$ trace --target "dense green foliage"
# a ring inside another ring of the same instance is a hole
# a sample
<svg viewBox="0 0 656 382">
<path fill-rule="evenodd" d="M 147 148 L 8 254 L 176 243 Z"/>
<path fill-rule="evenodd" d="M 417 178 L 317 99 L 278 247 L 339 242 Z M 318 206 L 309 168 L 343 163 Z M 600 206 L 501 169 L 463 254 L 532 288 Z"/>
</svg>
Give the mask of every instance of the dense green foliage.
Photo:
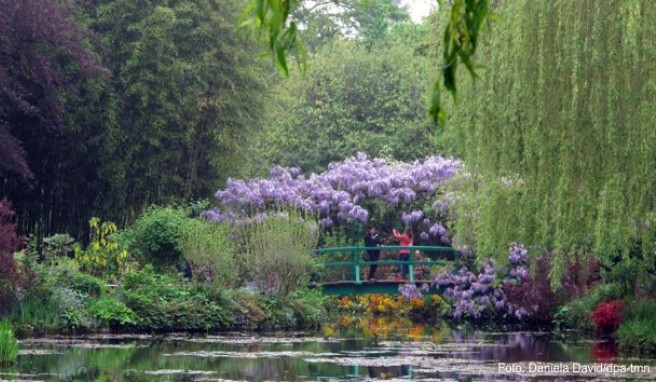
<svg viewBox="0 0 656 382">
<path fill-rule="evenodd" d="M 101 329 L 149 331 L 214 331 L 234 328 L 255 329 L 291 328 L 316 326 L 326 313 L 325 300 L 320 291 L 307 291 L 307 276 L 315 264 L 311 254 L 317 243 L 318 227 L 312 220 L 301 221 L 296 214 L 271 216 L 263 220 L 246 225 L 211 222 L 188 216 L 190 208 L 172 207 L 151 207 L 129 230 L 115 232 L 116 225 L 93 218 L 90 224 L 98 229 L 87 249 L 82 250 L 80 245 L 63 234 L 47 238 L 48 248 L 38 248 L 32 239 L 26 249 L 16 254 L 21 283 L 25 285 L 17 301 L 10 301 L 3 307 L 8 310 L 7 319 L 22 333 L 82 332 Z M 124 254 L 120 268 L 108 267 L 116 250 Z M 190 265 L 189 269 L 174 266 L 186 263 Z M 69 253 L 74 247 L 75 256 Z"/>
<path fill-rule="evenodd" d="M 85 4 L 69 4 L 60 14 L 73 17 L 64 21 L 71 31 L 57 31 L 53 44 L 65 37 L 67 44 L 58 52 L 45 43 L 41 45 L 49 60 L 46 69 L 62 74 L 53 81 L 34 68 L 34 77 L 24 81 L 9 81 L 11 87 L 33 89 L 29 101 L 43 107 L 43 122 L 34 121 L 40 116 L 23 117 L 19 110 L 8 116 L 3 112 L 0 119 L 11 118 L 11 133 L 21 142 L 32 174 L 31 180 L 16 172 L 9 173 L 0 185 L 0 195 L 12 200 L 17 210 L 20 230 L 41 236 L 66 231 L 80 240 L 88 229 L 86 222 L 93 214 L 125 224 L 132 221 L 141 210 L 152 203 L 194 199 L 208 196 L 216 184 L 243 170 L 248 138 L 260 127 L 259 116 L 267 81 L 257 57 L 257 47 L 246 34 L 237 30 L 239 15 L 246 3 L 241 1 L 202 0 L 137 2 L 118 0 L 104 0 Z M 91 58 L 109 70 L 107 76 L 88 76 L 79 74 Z M 32 66 L 38 66 L 40 58 L 29 49 L 23 49 L 18 57 Z M 20 24 L 50 22 L 43 12 L 34 12 L 45 20 L 17 16 L 13 19 Z M 87 50 L 71 57 L 64 54 L 70 47 Z M 35 25 L 47 32 L 53 26 Z M 42 91 L 37 85 L 48 88 Z"/>
<path fill-rule="evenodd" d="M 427 114 L 428 103 L 426 95 L 431 89 L 433 74 L 429 56 L 427 26 L 412 24 L 406 11 L 395 2 L 390 0 L 343 2 L 338 10 L 320 1 L 316 7 L 297 7 L 291 16 L 308 27 L 299 32 L 309 49 L 307 72 L 294 71 L 272 88 L 270 101 L 265 104 L 263 126 L 259 141 L 259 152 L 266 161 L 255 169 L 262 176 L 265 170 L 276 164 L 301 168 L 304 172 L 321 172 L 330 163 L 361 152 L 374 156 L 406 161 L 423 158 L 434 152 L 434 132 Z M 319 30 L 309 28 L 317 23 Z"/>
<path fill-rule="evenodd" d="M 656 303 L 651 301 L 640 300 L 631 302 L 623 311 L 623 317 L 624 321 L 621 325 L 617 333 L 617 337 L 623 349 L 638 353 L 650 353 L 652 354 L 656 352 Z"/>
<path fill-rule="evenodd" d="M 310 220 L 306 221 L 300 214 L 292 212 L 281 215 L 273 215 L 266 218 L 253 220 L 238 229 L 238 236 L 243 243 L 246 253 L 243 258 L 248 276 L 258 287 L 267 290 L 280 297 L 286 297 L 300 287 L 309 283 L 308 277 L 313 264 L 312 251 L 316 248 L 319 238 L 319 227 L 316 221 Z"/>
<path fill-rule="evenodd" d="M 245 23 L 252 25 L 259 31 L 268 45 L 268 49 L 276 64 L 287 74 L 289 73 L 287 55 L 292 54 L 297 63 L 303 68 L 306 63 L 306 52 L 299 31 L 299 21 L 292 16 L 298 8 L 313 9 L 326 4 L 355 9 L 354 16 L 365 16 L 360 19 L 366 22 L 363 29 L 358 30 L 358 36 L 370 41 L 383 38 L 387 26 L 387 21 L 396 17 L 399 13 L 395 11 L 398 3 L 391 0 L 356 0 L 352 1 L 342 0 L 321 1 L 285 0 L 252 0 L 246 11 L 248 18 Z M 441 79 L 435 82 L 431 99 L 430 114 L 435 122 L 445 122 L 445 114 L 441 99 L 441 90 L 442 86 L 455 97 L 457 91 L 456 82 L 458 63 L 462 62 L 474 79 L 477 77 L 473 61 L 478 45 L 479 35 L 489 11 L 490 4 L 489 0 L 454 0 L 449 2 L 448 15 L 445 19 L 443 38 L 443 59 L 440 63 Z M 441 7 L 446 6 L 442 1 L 437 0 Z M 326 26 L 325 17 L 320 25 Z"/>
<path fill-rule="evenodd" d="M 18 343 L 15 338 L 13 330 L 10 324 L 3 319 L 0 323 L 0 366 L 11 364 L 15 362 L 17 358 L 18 354 L 19 347 Z"/>
<path fill-rule="evenodd" d="M 460 97 L 468 103 L 454 112 L 441 140 L 442 146 L 461 155 L 472 175 L 457 185 L 468 194 L 467 202 L 458 203 L 458 243 L 474 245 L 482 256 L 493 253 L 501 257 L 510 241 L 522 242 L 539 251 L 553 250 L 559 253 L 555 258 L 552 274 L 557 277 L 565 272 L 565 255 L 579 252 L 614 262 L 616 254 L 643 253 L 644 259 L 641 266 L 649 271 L 654 265 L 654 201 L 656 158 L 655 110 L 656 70 L 654 63 L 656 40 L 656 4 L 652 2 L 628 1 L 513 1 L 504 3 L 498 8 L 499 18 L 479 54 L 486 66 L 479 81 L 463 81 L 458 86 Z"/>
<path fill-rule="evenodd" d="M 240 275 L 235 253 L 236 247 L 233 241 L 232 227 L 226 223 L 209 224 L 201 219 L 188 219 L 183 226 L 179 247 L 190 264 L 193 277 L 197 282 L 202 281 L 208 282 L 215 290 L 228 289 L 236 286 Z"/>
<path fill-rule="evenodd" d="M 194 1 L 157 1 L 146 4 L 120 0 L 100 1 L 90 25 L 91 29 L 102 35 L 108 54 L 104 60 L 117 78 L 114 90 L 118 98 L 116 112 L 120 117 L 117 122 L 122 135 L 126 197 L 128 206 L 139 206 L 165 200 L 172 196 L 199 197 L 209 194 L 214 183 L 221 180 L 221 173 L 229 169 L 239 155 L 239 137 L 245 137 L 252 129 L 254 116 L 259 108 L 260 93 L 263 89 L 262 75 L 256 65 L 256 55 L 249 52 L 247 39 L 235 32 L 236 20 L 243 2 L 228 2 L 212 0 Z"/>
<path fill-rule="evenodd" d="M 398 28 L 397 40 L 392 40 L 386 48 L 381 50 L 370 50 L 365 44 L 354 41 L 336 40 L 328 44 L 312 58 L 310 66 L 305 76 L 295 73 L 286 81 L 280 83 L 274 90 L 276 97 L 267 109 L 266 123 L 263 129 L 262 150 L 269 166 L 275 164 L 299 167 L 305 171 L 318 172 L 326 168 L 328 164 L 360 152 L 366 153 L 373 157 L 380 156 L 406 161 L 423 158 L 434 151 L 434 134 L 426 114 L 426 102 L 424 97 L 430 86 L 427 77 L 428 60 L 415 46 L 421 45 L 421 39 L 401 35 L 404 29 Z"/>
<path fill-rule="evenodd" d="M 114 298 L 109 298 L 105 297 L 100 299 L 93 304 L 90 309 L 90 313 L 101 322 L 101 324 L 111 327 L 123 327 L 135 324 L 136 322 L 136 314 L 121 301 Z"/>
<path fill-rule="evenodd" d="M 133 249 L 143 262 L 151 264 L 159 270 L 163 270 L 179 264 L 183 259 L 182 251 L 180 247 L 187 217 L 183 210 L 171 207 L 166 207 L 162 208 L 151 208 L 138 218 L 134 224 L 128 232 L 129 240 Z"/>
</svg>

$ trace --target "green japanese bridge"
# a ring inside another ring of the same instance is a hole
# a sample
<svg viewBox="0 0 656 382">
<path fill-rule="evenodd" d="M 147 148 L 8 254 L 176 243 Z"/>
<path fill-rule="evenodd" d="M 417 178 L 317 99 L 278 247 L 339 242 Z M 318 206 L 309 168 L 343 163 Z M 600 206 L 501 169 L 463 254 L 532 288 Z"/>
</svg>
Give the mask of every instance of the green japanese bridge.
<svg viewBox="0 0 656 382">
<path fill-rule="evenodd" d="M 459 261 L 461 255 L 459 251 L 451 247 L 427 246 L 391 246 L 369 247 L 353 247 L 318 248 L 314 251 L 315 255 L 323 258 L 326 271 L 333 269 L 341 269 L 342 273 L 338 272 L 339 280 L 328 280 L 317 282 L 323 289 L 324 294 L 331 295 L 352 295 L 372 293 L 391 294 L 397 294 L 399 285 L 408 283 L 420 286 L 426 283 L 430 285 L 435 281 L 429 278 L 415 277 L 415 271 L 419 268 L 426 269 L 427 267 L 444 266 L 450 263 Z M 403 281 L 391 279 L 376 279 L 375 281 L 363 280 L 362 271 L 368 272 L 369 266 L 374 264 L 378 264 L 380 273 L 381 266 L 399 267 L 404 265 L 408 267 L 408 279 Z M 398 259 L 398 252 L 404 248 L 410 251 L 408 261 L 388 260 L 369 261 L 363 259 L 363 255 L 370 251 L 381 251 Z M 424 294 L 440 294 L 439 290 L 432 288 Z M 425 259 L 416 259 L 415 251 L 420 251 Z"/>
</svg>

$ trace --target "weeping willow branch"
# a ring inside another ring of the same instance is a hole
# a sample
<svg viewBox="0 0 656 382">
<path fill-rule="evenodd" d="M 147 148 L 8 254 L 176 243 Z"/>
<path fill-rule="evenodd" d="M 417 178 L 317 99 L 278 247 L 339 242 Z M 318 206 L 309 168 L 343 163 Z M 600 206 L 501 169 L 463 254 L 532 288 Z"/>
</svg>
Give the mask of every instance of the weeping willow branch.
<svg viewBox="0 0 656 382">
<path fill-rule="evenodd" d="M 463 77 L 457 84 L 459 97 L 468 101 L 466 107 L 455 108 L 445 129 L 446 141 L 468 165 L 468 170 L 482 179 L 474 185 L 465 186 L 461 193 L 469 199 L 457 216 L 469 216 L 455 223 L 464 245 L 474 242 L 481 256 L 498 254 L 502 260 L 509 243 L 517 242 L 555 252 L 555 273 L 565 271 L 565 257 L 577 253 L 589 254 L 602 261 L 610 262 L 622 257 L 640 258 L 652 270 L 656 261 L 654 224 L 656 189 L 656 41 L 656 2 L 611 0 L 593 1 L 516 0 L 502 3 L 495 11 L 498 16 L 494 30 L 486 34 L 490 40 L 477 51 L 477 59 L 487 64 L 478 81 Z M 501 180 L 509 177 L 522 180 L 511 187 Z"/>
</svg>

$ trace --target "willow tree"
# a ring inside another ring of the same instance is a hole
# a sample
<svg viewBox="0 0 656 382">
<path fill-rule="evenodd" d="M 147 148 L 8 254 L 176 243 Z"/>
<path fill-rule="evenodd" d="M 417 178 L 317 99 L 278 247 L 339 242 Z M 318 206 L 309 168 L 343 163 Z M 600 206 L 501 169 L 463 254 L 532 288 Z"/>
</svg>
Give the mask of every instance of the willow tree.
<svg viewBox="0 0 656 382">
<path fill-rule="evenodd" d="M 468 165 L 471 175 L 460 183 L 468 196 L 460 205 L 457 230 L 460 241 L 476 245 L 481 255 L 497 254 L 501 257 L 510 242 L 516 241 L 556 253 L 552 277 L 564 273 L 566 254 L 590 254 L 602 260 L 639 250 L 652 267 L 654 262 L 654 231 L 656 180 L 656 19 L 656 2 L 613 0 L 601 1 L 587 0 L 583 1 L 523 0 L 502 3 L 497 10 L 499 16 L 476 60 L 486 64 L 478 81 L 460 75 L 458 87 L 460 101 L 444 131 L 443 143 L 455 148 Z"/>
</svg>

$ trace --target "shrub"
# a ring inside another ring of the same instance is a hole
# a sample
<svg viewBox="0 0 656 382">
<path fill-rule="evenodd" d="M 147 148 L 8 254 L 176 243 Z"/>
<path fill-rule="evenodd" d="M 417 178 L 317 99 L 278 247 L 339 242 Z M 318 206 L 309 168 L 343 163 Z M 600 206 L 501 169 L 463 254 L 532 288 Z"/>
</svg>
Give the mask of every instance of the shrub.
<svg viewBox="0 0 656 382">
<path fill-rule="evenodd" d="M 639 283 L 643 283 L 648 279 L 646 270 L 649 269 L 648 265 L 636 259 L 630 258 L 626 259 L 623 259 L 613 264 L 608 271 L 604 272 L 604 278 L 607 283 L 611 283 L 620 286 L 622 295 L 634 295 L 636 290 L 636 285 Z"/>
<path fill-rule="evenodd" d="M 86 294 L 86 295 L 97 296 L 101 295 L 104 290 L 105 286 L 105 282 L 98 278 L 88 274 L 80 272 L 76 272 L 72 274 L 72 282 L 70 285 L 71 289 Z"/>
<path fill-rule="evenodd" d="M 304 327 L 316 327 L 320 325 L 323 317 L 327 314 L 326 305 L 328 299 L 319 289 L 310 289 L 302 288 L 297 290 L 290 295 L 289 303 L 295 314 L 299 324 Z"/>
<path fill-rule="evenodd" d="M 234 287 L 237 281 L 237 270 L 234 252 L 234 245 L 231 239 L 231 226 L 227 223 L 220 223 L 194 219 L 190 219 L 183 229 L 180 245 L 184 255 L 190 262 L 192 266 L 193 277 L 196 282 L 207 281 L 214 287 L 219 289 Z"/>
<path fill-rule="evenodd" d="M 560 309 L 557 318 L 563 322 L 567 327 L 588 330 L 592 330 L 593 326 L 590 317 L 591 312 L 597 308 L 600 303 L 620 299 L 623 297 L 622 288 L 614 284 L 601 284 L 590 290 L 588 294 L 578 299 L 572 301 Z"/>
<path fill-rule="evenodd" d="M 95 302 L 91 307 L 90 310 L 91 315 L 100 321 L 103 325 L 107 325 L 111 327 L 122 327 L 136 324 L 136 314 L 122 302 L 114 298 L 103 297 Z"/>
<path fill-rule="evenodd" d="M 624 319 L 617 332 L 617 337 L 622 349 L 635 352 L 656 354 L 656 303 L 649 300 L 642 299 L 632 301 L 623 309 Z"/>
<path fill-rule="evenodd" d="M 18 355 L 19 347 L 18 343 L 15 338 L 13 330 L 10 324 L 3 320 L 0 323 L 0 366 L 4 366 L 12 364 L 16 361 Z"/>
<path fill-rule="evenodd" d="M 106 282 L 91 275 L 78 271 L 78 263 L 74 260 L 67 258 L 60 258 L 51 265 L 45 264 L 32 263 L 30 266 L 31 281 L 30 292 L 34 294 L 39 294 L 45 297 L 51 296 L 57 288 L 68 288 L 86 295 L 100 295 L 104 289 Z"/>
<path fill-rule="evenodd" d="M 14 251 L 18 249 L 22 244 L 22 239 L 17 235 L 14 220 L 14 212 L 10 203 L 5 200 L 0 200 L 0 314 L 10 310 L 12 304 L 16 298 L 16 293 L 21 281 L 14 258 Z"/>
<path fill-rule="evenodd" d="M 89 223 L 91 231 L 91 242 L 88 247 L 83 251 L 79 245 L 74 246 L 75 258 L 79 263 L 82 270 L 93 274 L 97 276 L 112 277 L 116 277 L 122 275 L 127 269 L 128 253 L 127 249 L 118 241 L 118 227 L 113 222 L 102 222 L 97 218 L 92 218 Z"/>
<path fill-rule="evenodd" d="M 267 329 L 296 328 L 299 324 L 298 318 L 291 306 L 284 304 L 284 300 L 270 296 L 260 295 L 260 303 L 265 317 L 264 321 L 260 324 L 260 328 Z"/>
<path fill-rule="evenodd" d="M 505 296 L 507 304 L 515 311 L 527 312 L 527 316 L 536 321 L 546 321 L 550 319 L 555 308 L 556 304 L 556 296 L 551 287 L 549 278 L 550 264 L 546 256 L 543 255 L 536 258 L 533 271 L 518 283 L 510 281 L 505 281 L 503 287 L 503 292 Z"/>
<path fill-rule="evenodd" d="M 615 332 L 622 322 L 622 309 L 625 305 L 624 301 L 618 300 L 599 304 L 598 309 L 591 313 L 591 319 L 593 320 L 595 327 L 595 332 L 599 335 L 607 336 Z"/>
<path fill-rule="evenodd" d="M 309 271 L 312 267 L 312 252 L 317 245 L 319 232 L 318 225 L 312 221 L 305 221 L 298 213 L 293 212 L 266 216 L 252 221 L 242 226 L 240 232 L 246 248 L 245 264 L 248 275 L 259 287 L 268 290 L 283 298 L 287 296 L 296 288 L 307 280 Z"/>
<path fill-rule="evenodd" d="M 144 261 L 151 264 L 158 270 L 163 270 L 174 266 L 182 261 L 183 254 L 181 249 L 180 242 L 185 225 L 189 220 L 183 210 L 178 209 L 171 207 L 152 207 L 139 217 L 130 230 L 128 234 L 130 245 Z"/>
<path fill-rule="evenodd" d="M 158 331 L 177 330 L 188 330 L 192 331 L 229 328 L 232 324 L 233 318 L 230 312 L 209 299 L 201 290 L 184 283 L 178 276 L 155 274 L 149 265 L 142 272 L 127 273 L 120 291 L 127 307 L 133 310 L 137 316 L 137 327 L 146 330 Z"/>
<path fill-rule="evenodd" d="M 89 327 L 89 317 L 81 295 L 77 292 L 69 288 L 57 288 L 53 294 L 53 302 L 57 308 L 57 312 L 60 323 L 62 327 L 72 329 L 83 329 Z"/>
<path fill-rule="evenodd" d="M 255 291 L 244 288 L 236 290 L 226 291 L 223 299 L 226 300 L 233 309 L 235 313 L 234 321 L 236 325 L 243 328 L 254 329 L 258 328 L 264 321 L 266 319 L 264 311 L 260 300 L 261 294 Z M 224 307 L 226 304 L 222 304 Z"/>
<path fill-rule="evenodd" d="M 639 319 L 627 320 L 622 323 L 617 332 L 617 337 L 622 349 L 631 352 L 656 354 L 656 320 L 652 318 L 645 320 L 637 320 Z"/>
<path fill-rule="evenodd" d="M 61 257 L 65 257 L 71 255 L 73 252 L 75 241 L 69 234 L 56 234 L 49 237 L 43 238 L 43 246 L 42 255 L 45 260 L 50 260 L 54 258 Z"/>
</svg>

